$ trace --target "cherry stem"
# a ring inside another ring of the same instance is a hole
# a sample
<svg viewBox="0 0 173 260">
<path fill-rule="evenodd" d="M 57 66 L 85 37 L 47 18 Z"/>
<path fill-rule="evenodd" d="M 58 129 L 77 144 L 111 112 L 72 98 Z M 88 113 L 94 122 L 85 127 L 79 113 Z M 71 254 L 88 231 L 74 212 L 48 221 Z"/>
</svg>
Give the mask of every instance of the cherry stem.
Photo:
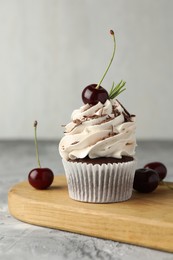
<svg viewBox="0 0 173 260">
<path fill-rule="evenodd" d="M 115 35 L 113 30 L 110 30 L 110 34 L 112 35 L 114 43 L 114 46 L 112 56 L 107 68 L 98 84 L 97 83 L 96 89 L 98 89 L 105 77 L 111 65 L 115 55 L 116 48 L 116 44 Z"/>
<path fill-rule="evenodd" d="M 34 123 L 34 138 L 35 144 L 36 156 L 39 168 L 40 167 L 41 169 L 41 166 L 39 158 L 38 146 L 37 139 L 37 126 L 38 122 L 36 120 Z"/>
</svg>

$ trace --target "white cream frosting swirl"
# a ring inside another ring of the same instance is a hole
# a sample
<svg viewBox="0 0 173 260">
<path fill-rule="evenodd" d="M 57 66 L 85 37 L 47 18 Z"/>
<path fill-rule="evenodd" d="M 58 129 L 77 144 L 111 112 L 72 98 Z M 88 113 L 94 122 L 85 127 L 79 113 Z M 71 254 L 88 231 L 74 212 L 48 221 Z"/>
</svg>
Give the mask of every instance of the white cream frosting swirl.
<svg viewBox="0 0 173 260">
<path fill-rule="evenodd" d="M 122 158 L 122 156 L 134 156 L 135 152 L 136 143 L 135 132 L 135 116 L 129 114 L 125 108 L 118 102 L 115 98 L 114 100 L 108 100 L 103 104 L 100 102 L 93 106 L 87 104 L 78 109 L 73 112 L 71 117 L 72 121 L 65 126 L 65 136 L 61 140 L 59 146 L 59 151 L 62 158 L 67 160 L 69 159 L 73 160 L 79 158 L 84 158 L 87 156 L 91 158 L 105 157 Z"/>
</svg>

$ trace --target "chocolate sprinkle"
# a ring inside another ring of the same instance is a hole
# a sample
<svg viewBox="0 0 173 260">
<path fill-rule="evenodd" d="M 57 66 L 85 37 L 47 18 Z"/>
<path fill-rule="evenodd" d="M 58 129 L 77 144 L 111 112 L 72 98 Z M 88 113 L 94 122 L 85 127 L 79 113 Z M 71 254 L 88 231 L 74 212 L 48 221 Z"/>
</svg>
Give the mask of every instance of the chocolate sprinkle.
<svg viewBox="0 0 173 260">
<path fill-rule="evenodd" d="M 82 124 L 82 121 L 78 119 L 74 119 L 76 120 L 73 120 L 73 124 L 74 122 L 77 126 L 78 125 Z"/>
<path fill-rule="evenodd" d="M 78 141 L 74 141 L 76 142 L 71 143 L 71 145 L 74 145 L 80 142 Z"/>
<path fill-rule="evenodd" d="M 124 117 L 124 121 L 127 122 L 131 122 L 131 116 L 130 116 L 127 114 L 123 112 L 122 113 Z"/>
<path fill-rule="evenodd" d="M 119 101 L 119 100 L 116 99 L 117 101 L 121 106 L 124 110 L 126 114 L 130 117 L 131 116 L 129 112 L 127 110 Z"/>
</svg>

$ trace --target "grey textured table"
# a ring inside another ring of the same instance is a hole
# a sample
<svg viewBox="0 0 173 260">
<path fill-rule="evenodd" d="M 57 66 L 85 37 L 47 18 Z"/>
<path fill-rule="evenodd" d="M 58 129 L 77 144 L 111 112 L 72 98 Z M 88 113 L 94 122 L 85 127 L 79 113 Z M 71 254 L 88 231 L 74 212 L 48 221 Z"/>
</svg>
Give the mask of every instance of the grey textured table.
<svg viewBox="0 0 173 260">
<path fill-rule="evenodd" d="M 37 167 L 35 156 L 34 141 L 0 141 L 0 259 L 11 259 L 15 260 L 36 259 L 82 259 L 86 260 L 90 259 L 121 260 L 133 260 L 137 259 L 144 260 L 153 259 L 162 260 L 173 260 L 173 254 L 112 241 L 89 237 L 71 233 L 34 226 L 19 221 L 10 216 L 8 211 L 7 198 L 7 194 L 10 187 L 19 182 L 27 179 L 27 175 L 31 169 Z M 168 175 L 166 179 L 173 182 L 173 141 L 138 141 L 137 153 L 138 163 L 138 167 L 142 167 L 145 163 L 157 160 L 165 163 L 168 169 Z M 57 175 L 64 172 L 58 152 L 58 141 L 39 141 L 40 158 L 43 166 L 51 168 Z"/>
</svg>

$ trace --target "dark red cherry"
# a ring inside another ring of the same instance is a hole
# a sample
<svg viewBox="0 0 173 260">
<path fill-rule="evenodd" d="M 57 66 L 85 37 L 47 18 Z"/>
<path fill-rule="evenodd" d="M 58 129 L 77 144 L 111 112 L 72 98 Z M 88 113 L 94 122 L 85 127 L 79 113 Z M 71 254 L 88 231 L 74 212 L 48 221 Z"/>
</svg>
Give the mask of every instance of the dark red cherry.
<svg viewBox="0 0 173 260">
<path fill-rule="evenodd" d="M 31 185 L 35 188 L 40 190 L 48 188 L 52 183 L 54 178 L 54 175 L 52 171 L 48 168 L 42 168 L 40 163 L 39 156 L 38 148 L 37 137 L 37 127 L 38 123 L 36 120 L 34 123 L 34 137 L 35 143 L 36 155 L 39 168 L 36 168 L 30 171 L 28 175 L 28 180 Z"/>
<path fill-rule="evenodd" d="M 136 191 L 143 193 L 148 193 L 154 191 L 157 187 L 159 183 L 160 179 L 158 173 L 155 171 L 151 169 L 146 168 L 136 169 L 134 180 L 133 187 Z"/>
<path fill-rule="evenodd" d="M 167 174 L 167 170 L 166 166 L 162 163 L 158 162 L 151 162 L 147 164 L 143 167 L 145 168 L 149 168 L 155 170 L 158 174 L 161 182 L 164 178 L 165 178 Z"/>
<path fill-rule="evenodd" d="M 32 170 L 31 170 L 28 176 L 28 180 L 31 185 L 35 188 L 40 190 L 48 188 L 52 183 L 54 178 L 54 175 L 52 171 L 48 168 L 36 168 Z"/>
<path fill-rule="evenodd" d="M 82 99 L 84 103 L 84 104 L 88 104 L 87 103 L 92 105 L 96 105 L 99 101 L 103 104 L 105 103 L 108 98 L 109 100 L 109 96 L 107 91 L 103 87 L 99 86 L 99 88 L 95 88 L 97 87 L 97 84 L 91 84 L 84 88 L 84 89 L 82 93 Z"/>
</svg>

